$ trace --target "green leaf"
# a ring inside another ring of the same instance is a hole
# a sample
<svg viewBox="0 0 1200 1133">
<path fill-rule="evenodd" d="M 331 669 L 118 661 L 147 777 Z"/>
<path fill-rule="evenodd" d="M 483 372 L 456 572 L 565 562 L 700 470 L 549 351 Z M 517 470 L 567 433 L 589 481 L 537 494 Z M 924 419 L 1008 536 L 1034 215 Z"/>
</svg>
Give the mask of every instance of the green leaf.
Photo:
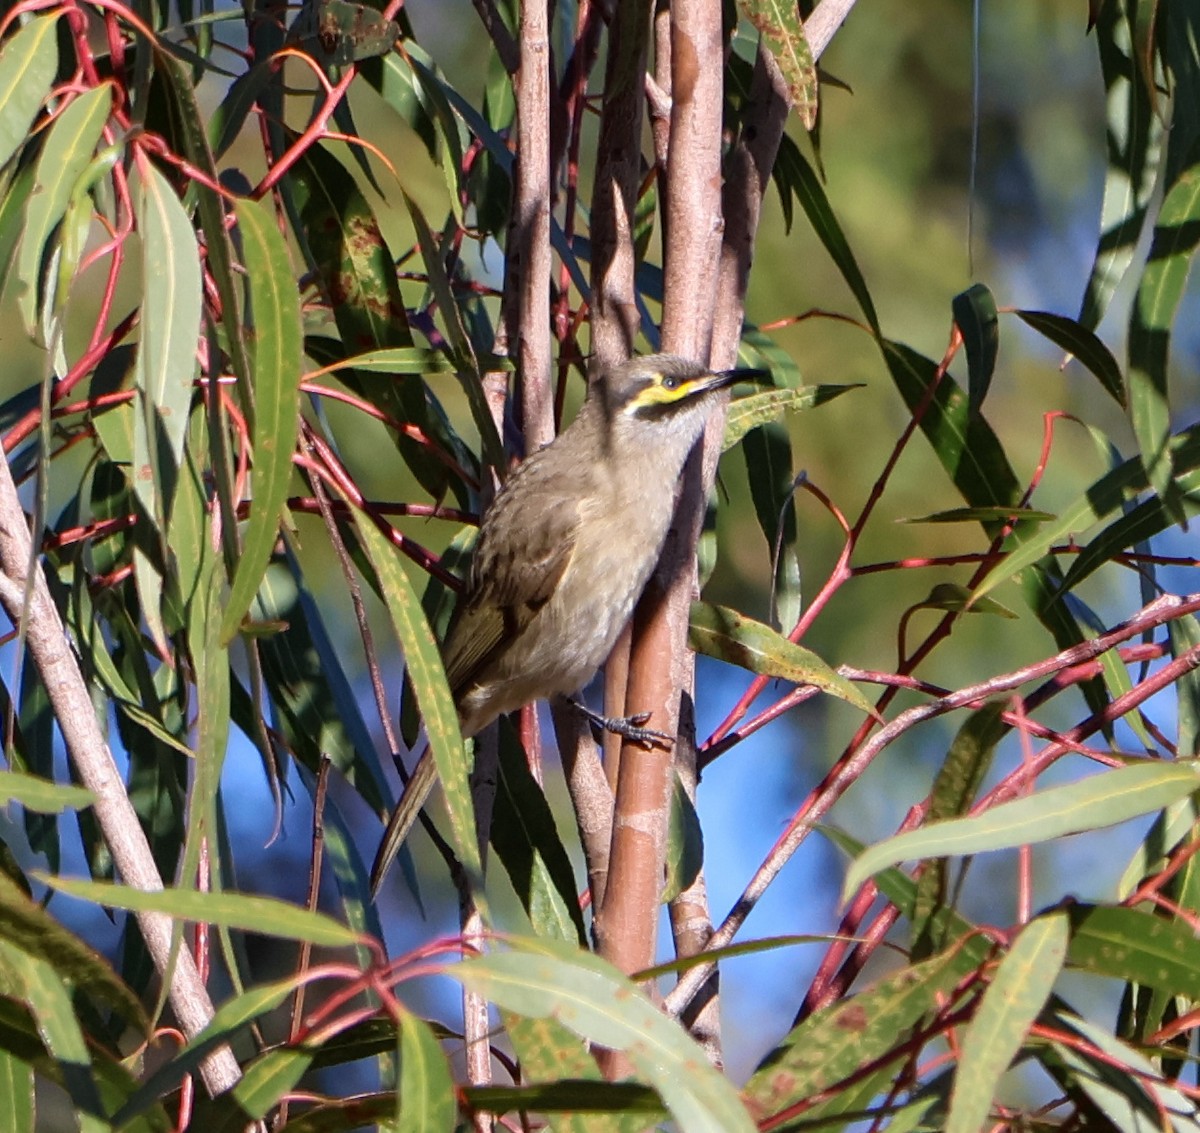
<svg viewBox="0 0 1200 1133">
<path fill-rule="evenodd" d="M 44 814 L 57 814 L 69 809 L 81 809 L 92 805 L 95 796 L 86 788 L 55 783 L 42 777 L 14 771 L 0 770 L 0 808 L 14 801 L 29 810 Z"/>
<path fill-rule="evenodd" d="M 351 946 L 358 942 L 358 934 L 327 916 L 274 898 L 226 892 L 203 892 L 179 889 L 140 891 L 123 885 L 69 879 L 34 873 L 38 879 L 55 890 L 109 908 L 163 913 L 181 920 L 224 927 L 261 935 L 331 947 Z"/>
<path fill-rule="evenodd" d="M 1046 312 L 1016 309 L 1015 314 L 1031 327 L 1075 358 L 1098 379 L 1105 390 L 1122 406 L 1127 405 L 1127 393 L 1118 362 L 1109 350 L 1094 332 L 1077 320 Z"/>
<path fill-rule="evenodd" d="M 794 192 L 812 227 L 844 279 L 872 331 L 880 334 L 880 324 L 869 290 L 846 237 L 835 215 L 819 178 L 794 141 L 784 134 L 772 174 L 783 193 L 786 189 Z"/>
<path fill-rule="evenodd" d="M 1184 292 L 1192 258 L 1200 238 L 1200 164 L 1195 164 L 1177 179 L 1161 204 L 1148 258 L 1131 309 L 1128 337 L 1130 415 L 1149 483 L 1168 505 L 1172 468 L 1169 448 L 1171 421 L 1167 368 L 1171 326 Z"/>
<path fill-rule="evenodd" d="M 225 645 L 235 636 L 265 574 L 277 537 L 279 522 L 285 508 L 299 426 L 299 379 L 302 357 L 302 328 L 299 296 L 291 271 L 287 250 L 272 213 L 261 203 L 241 200 L 236 208 L 249 287 L 253 327 L 252 369 L 256 410 L 253 437 L 252 503 L 242 551 L 224 613 L 220 636 Z"/>
<path fill-rule="evenodd" d="M 403 197 L 416 233 L 418 244 L 431 289 L 435 298 L 475 424 L 480 434 L 483 457 L 490 466 L 497 469 L 506 468 L 506 460 L 494 420 L 484 394 L 479 364 L 442 259 L 440 250 L 422 211 L 406 191 Z"/>
<path fill-rule="evenodd" d="M 17 300 L 27 332 L 33 337 L 38 327 L 44 263 L 48 260 L 47 245 L 64 214 L 76 184 L 88 168 L 111 110 L 113 89 L 111 83 L 103 83 L 75 98 L 51 125 L 37 165 L 36 183 L 27 205 L 21 243 L 17 257 L 17 278 L 25 286 Z"/>
<path fill-rule="evenodd" d="M 575 876 L 568 853 L 559 836 L 548 800 L 529 769 L 527 758 L 511 729 L 501 724 L 497 786 L 490 840 L 535 931 L 540 935 L 585 945 L 587 937 L 576 889 Z"/>
<path fill-rule="evenodd" d="M 929 608 L 953 612 L 979 613 L 995 615 L 1010 619 L 1016 619 L 1018 615 L 1000 603 L 990 598 L 973 598 L 972 593 L 968 588 L 953 583 L 940 583 L 933 586 L 927 598 L 913 607 L 913 609 Z"/>
<path fill-rule="evenodd" d="M 743 446 L 751 495 L 759 525 L 766 539 L 773 577 L 771 596 L 771 618 L 775 625 L 791 628 L 800 618 L 800 566 L 796 548 L 797 528 L 794 495 L 796 483 L 793 475 L 791 441 L 787 430 L 780 422 L 770 421 L 748 432 L 744 439 Z"/>
<path fill-rule="evenodd" d="M 809 409 L 826 403 L 852 389 L 863 388 L 862 382 L 845 385 L 813 385 L 794 388 L 774 389 L 734 399 L 729 405 L 722 443 L 722 452 L 727 451 L 736 446 L 754 428 L 776 420 L 785 413 Z"/>
<path fill-rule="evenodd" d="M 198 177 L 190 182 L 188 191 L 195 194 L 200 222 L 204 233 L 206 265 L 216 285 L 220 306 L 221 323 L 225 333 L 225 345 L 243 397 L 243 409 L 249 422 L 254 422 L 254 400 L 250 386 L 250 365 L 246 340 L 248 336 L 241 318 L 240 287 L 233 269 L 233 247 L 222 197 Z M 206 130 L 206 115 L 199 106 L 191 70 L 167 51 L 159 49 L 155 55 L 155 68 L 170 98 L 171 118 L 176 145 L 198 169 L 214 182 L 218 181 L 218 172 Z M 271 65 L 268 60 L 261 68 L 254 68 L 252 75 Z"/>
<path fill-rule="evenodd" d="M 676 1021 L 665 1016 L 624 976 L 600 958 L 559 942 L 524 940 L 512 942 L 519 948 L 468 960 L 447 969 L 446 973 L 504 1008 L 530 1017 L 552 1017 L 582 1038 L 627 1054 L 638 1076 L 656 1088 L 680 1128 L 692 1133 L 751 1133 L 754 1127 L 731 1082 L 709 1064 L 699 1048 Z"/>
<path fill-rule="evenodd" d="M 642 1133 L 648 1126 L 642 1114 L 658 1114 L 658 1120 L 666 1120 L 667 1115 L 655 1091 L 639 1083 L 618 1083 L 629 1090 L 612 1095 L 607 1091 L 615 1083 L 606 1083 L 594 1058 L 580 1039 L 566 1027 L 552 1018 L 528 1018 L 502 1010 L 501 1016 L 505 1030 L 521 1062 L 523 1079 L 536 1094 L 529 1102 L 529 1107 L 539 1112 L 553 1113 L 561 1108 L 567 1112 L 557 1113 L 549 1124 L 554 1133 Z M 504 1103 L 519 1108 L 521 1099 L 497 1098 L 497 1108 Z M 477 1095 L 472 1089 L 468 1094 L 474 1103 Z M 570 1097 L 574 1104 L 562 1105 Z"/>
<path fill-rule="evenodd" d="M 18 884 L 0 870 L 0 938 L 23 953 L 46 961 L 63 981 L 67 981 L 96 1000 L 113 1008 L 138 1031 L 145 1033 L 150 1026 L 138 1000 L 105 959 L 61 924 L 40 904 L 32 900 Z"/>
<path fill-rule="evenodd" d="M 1084 531 L 1100 520 L 1120 509 L 1126 500 L 1146 490 L 1148 485 L 1141 457 L 1126 461 L 1090 485 L 1074 502 L 1059 510 L 1057 521 L 1014 533 L 1010 552 L 981 582 L 975 592 L 977 596 L 985 594 L 1010 577 L 1037 563 L 1055 544 Z M 1200 467 L 1200 427 L 1193 427 L 1172 438 L 1172 462 L 1181 478 L 1181 491 L 1190 491 L 1195 480 L 1189 473 Z"/>
<path fill-rule="evenodd" d="M 971 714 L 957 733 L 937 774 L 930 795 L 928 819 L 934 821 L 956 817 L 967 812 L 992 761 L 996 747 L 1008 729 L 1001 719 L 1005 704 L 997 700 Z M 916 884 L 916 896 L 909 914 L 912 925 L 912 959 L 923 959 L 949 946 L 950 941 L 934 930 L 946 921 L 935 922 L 935 914 L 945 906 L 947 869 L 944 859 L 928 861 Z"/>
<path fill-rule="evenodd" d="M 910 1056 L 902 1041 L 909 1030 L 950 992 L 973 964 L 962 950 L 954 949 L 942 955 L 906 968 L 855 995 L 843 999 L 813 1013 L 789 1033 L 756 1070 L 744 1089 L 744 1097 L 754 1116 L 761 1120 L 833 1087 L 876 1060 L 895 1062 Z M 895 1068 L 886 1080 L 893 1081 Z"/>
<path fill-rule="evenodd" d="M 787 88 L 790 101 L 806 130 L 812 130 L 816 123 L 818 88 L 816 65 L 804 34 L 798 6 L 777 0 L 738 0 L 738 11 L 757 28 L 765 46 L 769 49 L 779 65 Z"/>
<path fill-rule="evenodd" d="M 436 1133 L 440 1130 L 453 1133 L 457 1115 L 455 1088 L 446 1056 L 428 1024 L 407 1011 L 399 1011 L 400 1081 L 396 1096 L 395 1133 Z"/>
<path fill-rule="evenodd" d="M 943 374 L 920 424 L 937 458 L 970 507 L 1011 508 L 1019 506 L 1021 490 L 1001 443 L 982 415 L 968 413 L 967 397 L 949 374 Z M 930 384 L 936 379 L 937 365 L 905 345 L 884 339 L 879 341 L 884 358 L 895 383 L 911 412 L 924 402 Z M 989 524 L 984 529 L 990 531 L 995 529 Z"/>
<path fill-rule="evenodd" d="M 152 1104 L 155 1099 L 176 1089 L 186 1075 L 195 1073 L 203 1058 L 217 1047 L 235 1040 L 258 1018 L 276 1009 L 295 992 L 304 976 L 291 976 L 278 981 L 258 984 L 226 1001 L 217 1008 L 210 1022 L 170 1059 L 150 1073 L 113 1117 L 113 1126 L 124 1129 L 126 1122 Z"/>
<path fill-rule="evenodd" d="M 689 797 L 677 770 L 674 781 L 666 843 L 666 877 L 662 898 L 664 904 L 668 903 L 693 884 L 703 867 L 704 855 L 703 831 L 693 799 Z"/>
<path fill-rule="evenodd" d="M 1048 1000 L 1064 961 L 1068 940 L 1067 916 L 1060 912 L 1037 918 L 1025 926 L 1001 961 L 962 1039 L 946 1133 L 975 1133 L 986 1125 L 998 1082 L 1022 1047 L 1029 1029 Z"/>
<path fill-rule="evenodd" d="M 1192 668 L 1175 682 L 1178 715 L 1177 746 L 1178 755 L 1183 758 L 1200 756 L 1200 669 Z M 1193 614 L 1173 619 L 1167 626 L 1172 658 L 1177 658 L 1200 645 L 1200 621 Z"/>
<path fill-rule="evenodd" d="M 10 977 L 19 981 L 21 997 L 36 1020 L 39 1033 L 47 1050 L 61 1069 L 62 1078 L 79 1121 L 81 1133 L 92 1133 L 109 1127 L 97 1120 L 104 1112 L 94 1075 L 88 1047 L 73 1006 L 70 989 L 50 963 L 34 954 L 15 952 L 8 943 L 0 941 L 0 961 L 6 961 Z"/>
<path fill-rule="evenodd" d="M 414 347 L 399 347 L 388 349 L 379 349 L 348 357 L 328 367 L 329 373 L 345 369 L 353 369 L 361 373 L 412 374 L 452 374 L 456 371 L 444 352 L 428 348 Z"/>
<path fill-rule="evenodd" d="M 969 413 L 979 414 L 994 375 L 999 346 L 999 323 L 995 298 L 984 284 L 976 284 L 955 296 L 952 302 L 953 318 L 963 338 L 968 366 Z"/>
<path fill-rule="evenodd" d="M 1186 923 L 1140 909 L 1097 905 L 1075 905 L 1068 908 L 1072 929 L 1068 959 L 1072 968 L 1145 986 L 1159 988 L 1171 994 L 1200 1000 L 1200 942 Z"/>
<path fill-rule="evenodd" d="M 483 902 L 482 870 L 468 772 L 469 765 L 455 709 L 436 642 L 425 617 L 418 596 L 395 551 L 370 517 L 356 513 L 358 534 L 379 582 L 392 624 L 403 651 L 409 677 L 419 705 L 449 813 L 454 848 L 474 887 L 476 901 Z"/>
<path fill-rule="evenodd" d="M 1107 122 L 1107 165 L 1098 245 L 1079 316 L 1079 323 L 1092 330 L 1100 323 L 1112 297 L 1131 264 L 1154 189 L 1163 134 L 1163 120 L 1155 111 L 1133 55 L 1132 34 L 1127 4 L 1106 3 L 1100 5 L 1095 30 L 1106 94 Z"/>
<path fill-rule="evenodd" d="M 1200 788 L 1200 776 L 1193 764 L 1145 761 L 1087 777 L 1076 783 L 1048 789 L 998 806 L 976 816 L 937 823 L 892 837 L 867 849 L 851 866 L 841 892 L 845 901 L 863 882 L 880 870 L 907 860 L 963 855 L 1040 843 L 1063 836 L 1113 825 L 1160 809 Z"/>
<path fill-rule="evenodd" d="M 694 602 L 691 607 L 688 642 L 690 647 L 696 651 L 744 668 L 754 673 L 788 680 L 801 685 L 812 685 L 851 704 L 874 717 L 876 711 L 859 690 L 809 650 L 793 643 L 771 628 L 728 608 L 704 602 Z"/>
<path fill-rule="evenodd" d="M 0 1048 L 0 1128 L 11 1133 L 36 1133 L 35 1108 L 35 1079 L 33 1067 L 27 1062 L 5 1049 Z"/>
<path fill-rule="evenodd" d="M 324 146 L 310 146 L 288 174 L 300 218 L 295 228 L 304 235 L 312 265 L 330 300 L 340 334 L 349 353 L 357 353 L 383 347 L 412 347 L 411 335 L 393 261 L 374 212 L 349 171 Z"/>
<path fill-rule="evenodd" d="M 1070 1071 L 1064 1083 L 1082 1091 L 1099 1113 L 1123 1133 L 1162 1133 L 1166 1114 L 1167 1128 L 1178 1131 L 1189 1130 L 1194 1133 L 1200 1128 L 1195 1107 L 1186 1097 L 1167 1083 L 1151 1061 L 1131 1046 L 1115 1038 L 1109 1031 L 1061 1009 L 1055 1013 L 1052 1021 L 1075 1032 L 1099 1051 L 1099 1056 L 1078 1042 L 1053 1044 L 1053 1052 Z"/>
<path fill-rule="evenodd" d="M 166 529 L 166 503 L 173 494 L 188 423 L 201 314 L 201 270 L 195 233 L 169 181 L 147 161 L 139 167 L 142 175 L 135 201 L 142 238 L 144 279 L 153 283 L 145 288 L 139 344 L 135 366 L 138 411 L 134 419 L 134 461 L 131 477 L 139 499 L 164 533 Z"/>
<path fill-rule="evenodd" d="M 1053 521 L 1056 517 L 1053 513 L 1026 508 L 1014 507 L 960 507 L 916 517 L 906 518 L 902 522 L 914 524 L 919 523 L 944 523 L 977 522 L 988 524 L 1000 522 L 1005 523 L 1040 523 Z"/>
<path fill-rule="evenodd" d="M 55 34 L 61 10 L 34 18 L 8 41 L 0 55 L 0 168 L 29 138 L 29 129 L 50 89 L 58 66 L 58 52 Z"/>
</svg>

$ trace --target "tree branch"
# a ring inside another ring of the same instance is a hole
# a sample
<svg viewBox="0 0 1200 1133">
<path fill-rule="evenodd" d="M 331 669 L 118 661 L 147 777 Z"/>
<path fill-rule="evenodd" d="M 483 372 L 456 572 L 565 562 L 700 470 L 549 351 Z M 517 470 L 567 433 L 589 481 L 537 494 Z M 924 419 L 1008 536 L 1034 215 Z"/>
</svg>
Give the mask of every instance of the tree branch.
<svg viewBox="0 0 1200 1133">
<path fill-rule="evenodd" d="M 145 835 L 96 716 L 96 712 L 45 579 L 32 554 L 29 529 L 7 461 L 0 461 L 0 600 L 16 625 L 22 617 L 28 588 L 26 644 L 43 681 L 71 759 L 82 783 L 95 795 L 94 812 L 119 874 L 126 885 L 144 891 L 161 891 L 164 887 Z M 190 952 L 182 947 L 176 954 L 168 998 L 181 1027 L 191 1039 L 212 1020 L 213 1005 Z M 143 912 L 134 914 L 158 973 L 165 978 L 171 960 L 173 920 L 162 913 Z M 199 1069 L 207 1089 L 213 1096 L 230 1088 L 241 1078 L 239 1066 L 230 1048 L 223 1045 L 204 1058 Z M 32 579 L 25 578 L 32 565 Z"/>
</svg>

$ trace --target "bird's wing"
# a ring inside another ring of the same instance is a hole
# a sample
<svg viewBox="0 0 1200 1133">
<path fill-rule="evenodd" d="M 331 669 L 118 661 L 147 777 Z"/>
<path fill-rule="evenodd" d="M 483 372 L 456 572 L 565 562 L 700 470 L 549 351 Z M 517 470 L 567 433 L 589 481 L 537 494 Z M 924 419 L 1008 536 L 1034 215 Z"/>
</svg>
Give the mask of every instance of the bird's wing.
<svg viewBox="0 0 1200 1133">
<path fill-rule="evenodd" d="M 501 650 L 525 628 L 554 593 L 574 552 L 580 512 L 578 500 L 560 501 L 518 493 L 506 498 L 503 494 L 496 500 L 495 514 L 488 514 L 475 550 L 468 590 L 461 600 L 442 652 L 449 684 L 455 695 L 468 686 Z M 496 530 L 506 531 L 504 545 L 497 545 Z M 519 547 L 512 546 L 513 533 L 518 533 Z"/>
</svg>

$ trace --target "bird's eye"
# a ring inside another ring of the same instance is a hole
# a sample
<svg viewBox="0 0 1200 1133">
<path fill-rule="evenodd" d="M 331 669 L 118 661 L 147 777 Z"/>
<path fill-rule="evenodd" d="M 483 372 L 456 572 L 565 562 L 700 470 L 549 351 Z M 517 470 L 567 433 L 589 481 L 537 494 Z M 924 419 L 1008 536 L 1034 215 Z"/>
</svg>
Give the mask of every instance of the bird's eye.
<svg viewBox="0 0 1200 1133">
<path fill-rule="evenodd" d="M 661 385 L 664 390 L 674 390 L 678 388 L 680 384 L 680 379 L 674 375 L 662 375 L 661 380 Z"/>
</svg>

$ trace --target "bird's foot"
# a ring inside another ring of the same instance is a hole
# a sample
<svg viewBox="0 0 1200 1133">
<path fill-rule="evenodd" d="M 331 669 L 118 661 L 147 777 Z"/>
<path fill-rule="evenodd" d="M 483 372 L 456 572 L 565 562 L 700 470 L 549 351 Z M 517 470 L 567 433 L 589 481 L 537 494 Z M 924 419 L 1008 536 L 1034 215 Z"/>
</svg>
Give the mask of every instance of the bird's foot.
<svg viewBox="0 0 1200 1133">
<path fill-rule="evenodd" d="M 593 711 L 577 699 L 568 698 L 568 702 L 597 730 L 607 731 L 649 748 L 656 746 L 668 749 L 674 746 L 675 738 L 665 733 L 642 726 L 650 719 L 650 712 L 640 713 L 627 717 L 608 717 Z"/>
</svg>

